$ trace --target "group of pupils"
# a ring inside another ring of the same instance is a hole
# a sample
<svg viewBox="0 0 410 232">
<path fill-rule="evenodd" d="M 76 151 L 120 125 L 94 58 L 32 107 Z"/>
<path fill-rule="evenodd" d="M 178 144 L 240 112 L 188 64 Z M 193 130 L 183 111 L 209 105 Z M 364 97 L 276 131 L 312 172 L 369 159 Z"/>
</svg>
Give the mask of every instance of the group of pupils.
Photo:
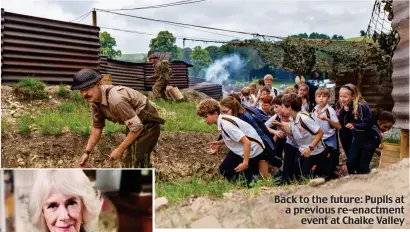
<svg viewBox="0 0 410 232">
<path fill-rule="evenodd" d="M 391 129 L 395 122 L 395 117 L 391 112 L 380 110 L 371 110 L 355 85 L 351 84 L 343 85 L 339 92 L 339 99 L 334 109 L 329 103 L 330 93 L 328 89 L 320 88 L 313 92 L 309 90 L 309 85 L 303 80 L 297 78 L 295 87 L 289 87 L 280 95 L 277 89 L 272 87 L 273 79 L 272 75 L 266 75 L 264 80 L 259 82 L 259 91 L 256 90 L 256 85 L 252 84 L 248 87 L 243 89 L 241 94 L 231 93 L 219 102 L 213 99 L 207 99 L 200 102 L 197 106 L 197 115 L 203 118 L 208 125 L 216 124 L 220 135 L 217 141 L 208 142 L 210 153 L 216 153 L 222 145 L 226 145 L 229 150 L 219 167 L 220 173 L 231 182 L 244 177 L 249 184 L 260 176 L 266 180 L 273 176 L 279 179 L 281 184 L 288 184 L 294 180 L 300 180 L 304 177 L 312 178 L 321 176 L 327 180 L 337 178 L 336 170 L 339 163 L 339 138 L 347 157 L 346 166 L 349 174 L 366 174 L 370 172 L 370 163 L 374 153 L 382 142 L 383 133 Z M 269 165 L 276 167 L 276 173 L 270 173 Z"/>
</svg>

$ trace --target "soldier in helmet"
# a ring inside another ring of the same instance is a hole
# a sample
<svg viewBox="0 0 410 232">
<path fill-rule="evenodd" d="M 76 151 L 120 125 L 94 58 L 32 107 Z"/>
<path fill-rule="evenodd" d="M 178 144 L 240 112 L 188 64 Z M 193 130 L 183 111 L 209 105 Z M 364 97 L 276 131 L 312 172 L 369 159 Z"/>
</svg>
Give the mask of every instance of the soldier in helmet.
<svg viewBox="0 0 410 232">
<path fill-rule="evenodd" d="M 92 128 L 90 137 L 80 161 L 81 166 L 85 165 L 94 147 L 99 140 L 105 125 L 105 118 L 115 123 L 125 124 L 127 129 L 127 135 L 123 142 L 115 149 L 110 153 L 110 159 L 119 159 L 121 158 L 126 167 L 131 167 L 135 168 L 144 167 L 149 167 L 149 157 L 157 142 L 160 134 L 160 124 L 166 123 L 163 119 L 159 117 L 157 111 L 150 103 L 146 96 L 137 91 L 127 87 L 108 85 L 101 85 L 102 76 L 97 74 L 95 71 L 88 69 L 83 69 L 75 74 L 72 86 L 72 90 L 79 90 L 83 98 L 91 104 Z M 123 153 L 128 147 L 129 151 L 127 156 L 123 158 Z"/>
<path fill-rule="evenodd" d="M 157 60 L 160 58 L 155 54 L 151 54 L 149 57 L 150 62 L 152 62 L 154 69 L 155 74 L 147 78 L 154 78 L 156 82 L 155 83 L 152 88 L 152 92 L 155 98 L 162 98 L 166 101 L 166 85 L 167 87 L 169 81 L 172 77 L 172 71 L 169 65 L 169 62 L 165 60 L 161 61 Z"/>
</svg>

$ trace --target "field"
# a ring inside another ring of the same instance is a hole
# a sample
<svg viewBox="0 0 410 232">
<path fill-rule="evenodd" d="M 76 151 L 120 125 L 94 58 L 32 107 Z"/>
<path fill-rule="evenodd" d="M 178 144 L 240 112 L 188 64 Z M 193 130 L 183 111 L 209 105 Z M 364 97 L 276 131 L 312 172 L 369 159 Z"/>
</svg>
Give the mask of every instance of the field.
<svg viewBox="0 0 410 232">
<path fill-rule="evenodd" d="M 61 94 L 62 87 L 47 87 L 48 98 L 33 100 L 21 100 L 13 91 L 11 87 L 2 86 L 2 163 L 3 167 L 41 168 L 60 167 L 70 168 L 78 167 L 78 161 L 85 147 L 90 131 L 91 122 L 89 106 L 82 99 L 77 92 Z M 161 101 L 154 101 L 159 113 L 167 121 L 162 130 L 157 149 L 152 155 L 152 163 L 156 171 L 156 188 L 157 196 L 166 196 L 170 202 L 181 202 L 191 195 L 210 196 L 220 198 L 224 193 L 237 189 L 243 189 L 243 183 L 230 183 L 221 178 L 218 172 L 218 167 L 223 158 L 226 150 L 213 155 L 207 154 L 207 142 L 215 140 L 218 136 L 216 126 L 208 126 L 195 112 L 195 102 L 184 102 L 176 103 Z M 102 138 L 94 150 L 90 160 L 90 167 L 102 168 L 121 167 L 121 161 L 109 161 L 107 157 L 110 153 L 125 137 L 125 126 L 107 122 Z M 255 184 L 256 189 L 262 186 L 276 186 L 275 179 L 268 182 L 261 181 Z M 372 163 L 377 164 L 377 159 Z M 196 101 L 201 100 L 190 98 Z M 279 85 L 284 83 L 275 83 Z"/>
</svg>

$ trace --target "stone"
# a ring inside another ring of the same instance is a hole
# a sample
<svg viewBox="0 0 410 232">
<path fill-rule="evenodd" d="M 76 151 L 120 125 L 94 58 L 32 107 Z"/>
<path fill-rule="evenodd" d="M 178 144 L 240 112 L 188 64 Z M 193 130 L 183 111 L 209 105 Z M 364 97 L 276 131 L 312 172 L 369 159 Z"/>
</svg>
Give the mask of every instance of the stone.
<svg viewBox="0 0 410 232">
<path fill-rule="evenodd" d="M 191 228 L 222 228 L 222 226 L 220 222 L 219 222 L 215 216 L 211 215 L 212 216 L 207 216 L 195 221 L 192 223 L 191 224 Z"/>
<path fill-rule="evenodd" d="M 161 209 L 167 206 L 168 204 L 168 199 L 165 197 L 161 197 L 156 199 L 155 200 L 155 209 L 156 211 Z"/>
<path fill-rule="evenodd" d="M 20 112 L 16 112 L 12 114 L 13 117 L 18 118 L 22 116 L 22 113 Z"/>
<path fill-rule="evenodd" d="M 64 133 L 69 133 L 70 132 L 70 128 L 68 126 L 64 126 L 62 129 L 61 133 L 66 134 Z"/>
<path fill-rule="evenodd" d="M 325 183 L 325 179 L 323 178 L 316 178 L 311 180 L 310 180 L 308 184 L 308 185 L 312 187 L 316 187 Z"/>
</svg>

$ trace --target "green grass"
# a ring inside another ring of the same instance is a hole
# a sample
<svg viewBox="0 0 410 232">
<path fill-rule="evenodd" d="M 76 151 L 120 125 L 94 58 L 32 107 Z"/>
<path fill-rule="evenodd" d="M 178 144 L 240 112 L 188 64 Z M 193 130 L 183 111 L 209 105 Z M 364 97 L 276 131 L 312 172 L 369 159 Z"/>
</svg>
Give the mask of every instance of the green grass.
<svg viewBox="0 0 410 232">
<path fill-rule="evenodd" d="M 62 98 L 68 98 L 70 96 L 70 92 L 67 90 L 66 85 L 62 84 L 61 83 L 57 92 L 57 95 Z"/>
<path fill-rule="evenodd" d="M 18 124 L 18 129 L 21 134 L 25 135 L 30 133 L 31 126 L 33 121 L 31 117 L 30 116 L 26 114 L 27 115 L 23 115 L 20 119 L 19 117 Z"/>
<path fill-rule="evenodd" d="M 156 181 L 156 197 L 161 197 L 165 196 L 169 202 L 176 203 L 181 202 L 188 197 L 193 195 L 200 196 L 206 196 L 218 198 L 222 198 L 224 193 L 230 192 L 234 190 L 241 189 L 254 193 L 258 194 L 262 186 L 276 186 L 277 182 L 273 179 L 267 181 L 261 180 L 251 184 L 251 188 L 247 189 L 244 180 L 239 180 L 232 183 L 223 178 L 211 180 L 204 180 L 197 176 L 190 182 L 186 182 L 170 181 L 166 182 L 160 181 Z"/>
<path fill-rule="evenodd" d="M 63 129 L 77 135 L 88 136 L 90 133 L 92 122 L 89 104 L 83 99 L 78 91 L 74 91 L 71 95 L 71 100 L 57 107 L 44 109 L 30 116 L 24 114 L 18 121 L 18 129 L 21 134 L 29 134 L 33 127 L 37 128 L 41 135 L 58 135 L 62 134 Z M 189 131 L 194 132 L 217 133 L 216 126 L 209 126 L 203 122 L 202 118 L 196 115 L 196 104 L 188 102 L 182 102 L 178 103 L 174 102 L 156 101 L 157 106 L 166 109 L 166 114 L 161 111 L 167 123 L 161 129 L 167 131 Z M 106 135 L 111 135 L 116 132 L 125 132 L 125 125 L 115 124 L 107 120 L 103 133 Z"/>
<path fill-rule="evenodd" d="M 6 118 L 2 117 L 1 120 L 1 134 L 4 135 L 5 133 L 6 132 L 7 132 L 9 128 L 9 124 Z"/>
<path fill-rule="evenodd" d="M 394 136 L 396 137 L 392 137 L 384 138 L 383 141 L 385 143 L 400 144 L 400 137 Z"/>
<path fill-rule="evenodd" d="M 89 136 L 92 122 L 90 112 L 90 108 L 88 105 L 80 103 L 66 103 L 54 108 L 49 108 L 35 114 L 30 119 L 26 114 L 18 120 L 20 134 L 26 134 L 30 132 L 30 126 L 36 127 L 41 135 L 61 135 L 64 128 L 68 128 L 71 133 L 83 136 Z M 115 126 L 112 122 L 106 121 L 106 127 L 104 130 L 104 134 L 111 134 L 115 132 L 125 132 L 125 126 L 117 124 Z"/>
<path fill-rule="evenodd" d="M 180 103 L 173 102 L 157 101 L 153 101 L 156 105 L 166 110 L 166 114 L 163 114 L 160 110 L 160 114 L 166 121 L 163 127 L 163 130 L 168 131 L 190 131 L 194 132 L 215 133 L 217 130 L 216 125 L 210 126 L 205 123 L 202 118 L 196 115 L 196 104 L 189 102 L 178 102 Z"/>
</svg>

